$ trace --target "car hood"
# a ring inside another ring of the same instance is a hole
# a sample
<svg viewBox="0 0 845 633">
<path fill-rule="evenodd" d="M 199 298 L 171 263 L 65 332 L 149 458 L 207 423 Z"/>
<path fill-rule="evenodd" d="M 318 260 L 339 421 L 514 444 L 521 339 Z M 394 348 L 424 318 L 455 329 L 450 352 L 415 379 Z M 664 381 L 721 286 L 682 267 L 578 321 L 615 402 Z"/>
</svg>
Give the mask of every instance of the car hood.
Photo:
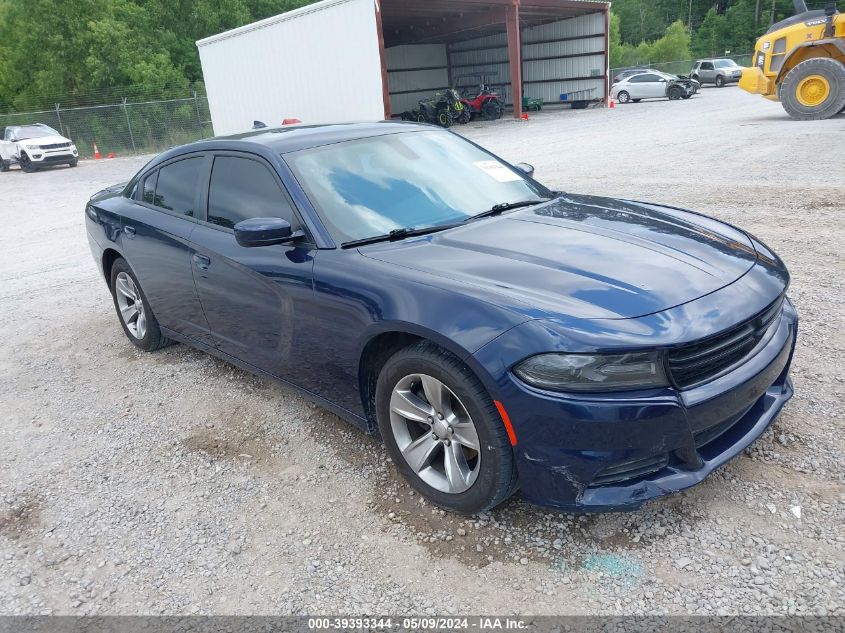
<svg viewBox="0 0 845 633">
<path fill-rule="evenodd" d="M 529 318 L 540 318 L 553 314 L 589 319 L 632 318 L 662 311 L 707 295 L 741 278 L 754 264 L 758 256 L 748 235 L 730 226 L 695 213 L 630 201 L 567 194 L 550 202 L 495 218 L 484 219 L 432 235 L 362 248 L 361 253 L 376 260 L 486 289 L 492 302 L 502 295 L 522 307 Z"/>
<path fill-rule="evenodd" d="M 49 136 L 25 139 L 16 142 L 20 145 L 39 145 L 37 146 L 63 143 L 73 143 L 68 139 L 59 135 L 53 135 Z"/>
</svg>

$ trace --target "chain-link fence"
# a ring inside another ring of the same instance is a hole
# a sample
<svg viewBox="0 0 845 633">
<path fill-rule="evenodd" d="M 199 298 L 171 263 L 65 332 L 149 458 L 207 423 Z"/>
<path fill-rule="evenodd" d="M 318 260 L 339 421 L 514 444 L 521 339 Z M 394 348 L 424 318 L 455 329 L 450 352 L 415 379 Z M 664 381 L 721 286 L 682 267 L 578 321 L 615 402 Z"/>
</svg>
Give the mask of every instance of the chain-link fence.
<svg viewBox="0 0 845 633">
<path fill-rule="evenodd" d="M 610 76 L 611 80 L 620 72 L 625 70 L 637 68 L 649 68 L 670 74 L 679 75 L 685 75 L 689 74 L 694 64 L 695 60 L 684 60 L 680 61 L 676 61 L 657 63 L 645 63 L 610 69 Z M 732 59 L 740 66 L 752 66 L 753 52 L 748 54 L 736 55 L 722 57 L 721 59 Z"/>
<path fill-rule="evenodd" d="M 73 140 L 83 158 L 93 157 L 95 144 L 103 156 L 109 155 L 155 153 L 169 147 L 201 139 L 212 135 L 208 102 L 205 96 L 194 92 L 184 98 L 154 101 L 130 102 L 123 98 L 120 103 L 80 107 L 64 107 L 57 103 L 53 109 L 21 113 L 0 114 L 0 129 L 10 125 L 18 125 L 30 123 L 44 123 L 56 129 L 64 136 Z"/>
</svg>

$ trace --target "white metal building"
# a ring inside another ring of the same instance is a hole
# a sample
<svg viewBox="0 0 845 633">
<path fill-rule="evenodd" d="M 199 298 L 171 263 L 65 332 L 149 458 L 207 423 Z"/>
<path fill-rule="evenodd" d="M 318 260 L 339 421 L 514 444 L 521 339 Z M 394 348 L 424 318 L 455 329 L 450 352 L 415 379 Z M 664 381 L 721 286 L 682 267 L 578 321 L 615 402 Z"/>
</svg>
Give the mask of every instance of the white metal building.
<svg viewBox="0 0 845 633">
<path fill-rule="evenodd" d="M 257 119 L 275 127 L 285 118 L 297 118 L 308 123 L 383 119 L 414 108 L 419 100 L 448 87 L 469 88 L 477 83 L 472 73 L 493 72 L 491 83 L 520 116 L 523 94 L 557 103 L 562 93 L 591 88 L 596 99 L 607 98 L 608 3 L 603 0 L 325 0 L 293 11 L 198 41 L 198 45 L 215 134 L 243 132 Z"/>
</svg>

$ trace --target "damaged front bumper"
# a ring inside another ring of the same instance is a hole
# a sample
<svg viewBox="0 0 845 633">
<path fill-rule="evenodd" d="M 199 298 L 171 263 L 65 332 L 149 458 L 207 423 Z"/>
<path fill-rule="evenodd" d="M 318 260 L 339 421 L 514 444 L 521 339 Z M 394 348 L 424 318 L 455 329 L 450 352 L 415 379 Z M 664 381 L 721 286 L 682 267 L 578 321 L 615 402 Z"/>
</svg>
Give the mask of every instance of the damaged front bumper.
<svg viewBox="0 0 845 633">
<path fill-rule="evenodd" d="M 703 385 L 683 391 L 668 389 L 657 392 L 578 397 L 534 390 L 513 379 L 513 385 L 522 393 L 509 415 L 525 420 L 517 429 L 518 443 L 515 447 L 522 496 L 532 503 L 577 512 L 594 512 L 636 509 L 648 500 L 694 486 L 745 449 L 765 431 L 794 392 L 788 376 L 797 330 L 797 313 L 787 300 L 774 333 L 759 351 L 730 373 Z"/>
</svg>

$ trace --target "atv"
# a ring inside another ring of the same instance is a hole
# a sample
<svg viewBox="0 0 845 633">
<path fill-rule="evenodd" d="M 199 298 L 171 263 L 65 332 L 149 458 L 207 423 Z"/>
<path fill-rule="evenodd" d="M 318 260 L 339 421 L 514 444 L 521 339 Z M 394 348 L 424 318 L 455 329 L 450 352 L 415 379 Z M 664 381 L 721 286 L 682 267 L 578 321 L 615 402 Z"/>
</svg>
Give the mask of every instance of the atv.
<svg viewBox="0 0 845 633">
<path fill-rule="evenodd" d="M 446 128 L 450 127 L 456 122 L 462 122 L 464 108 L 459 94 L 453 89 L 449 89 L 441 93 L 436 93 L 434 97 L 426 100 L 419 100 L 419 109 L 402 113 L 401 119 L 436 124 Z"/>
<path fill-rule="evenodd" d="M 467 96 L 465 88 L 463 97 L 461 100 L 464 106 L 469 112 L 470 119 L 481 118 L 488 120 L 495 120 L 501 118 L 504 112 L 504 106 L 497 92 L 492 91 L 487 82 L 488 79 L 496 74 L 492 72 L 479 72 L 458 77 L 456 82 L 460 83 L 460 79 L 471 78 L 479 80 L 479 86 L 474 97 Z"/>
</svg>

